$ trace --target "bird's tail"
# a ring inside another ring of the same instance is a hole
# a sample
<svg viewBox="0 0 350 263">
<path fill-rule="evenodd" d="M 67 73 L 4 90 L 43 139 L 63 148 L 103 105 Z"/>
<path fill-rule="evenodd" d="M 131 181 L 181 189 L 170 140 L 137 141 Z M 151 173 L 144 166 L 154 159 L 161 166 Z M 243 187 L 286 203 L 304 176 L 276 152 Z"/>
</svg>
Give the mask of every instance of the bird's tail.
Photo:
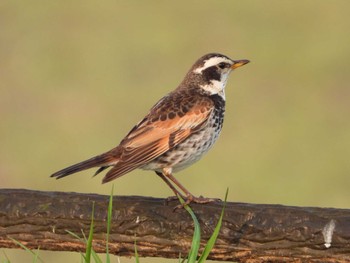
<svg viewBox="0 0 350 263">
<path fill-rule="evenodd" d="M 118 159 L 113 156 L 110 152 L 106 152 L 106 153 L 93 157 L 89 159 L 73 165 L 56 172 L 50 176 L 59 179 L 72 174 L 75 173 L 88 169 L 95 167 L 101 167 L 95 174 L 95 175 L 100 172 L 112 165 L 118 162 Z"/>
</svg>

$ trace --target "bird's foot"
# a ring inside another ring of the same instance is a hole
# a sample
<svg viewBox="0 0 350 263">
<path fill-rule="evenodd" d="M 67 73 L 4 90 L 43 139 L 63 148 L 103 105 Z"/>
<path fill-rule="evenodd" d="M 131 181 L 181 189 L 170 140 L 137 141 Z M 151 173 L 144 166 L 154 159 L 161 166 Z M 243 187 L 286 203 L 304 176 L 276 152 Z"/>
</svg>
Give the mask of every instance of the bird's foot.
<svg viewBox="0 0 350 263">
<path fill-rule="evenodd" d="M 213 202 L 221 202 L 222 200 L 218 198 L 206 198 L 202 196 L 197 197 L 193 196 L 191 196 L 187 198 L 191 200 L 189 201 L 192 202 L 202 204 Z"/>
<path fill-rule="evenodd" d="M 189 205 L 190 203 L 207 204 L 205 203 L 216 202 L 221 202 L 222 200 L 218 198 L 206 198 L 202 196 L 196 197 L 190 194 L 185 198 L 182 198 L 186 201 L 184 203 L 179 205 L 174 208 L 174 210 L 181 208 L 184 208 L 185 205 Z"/>
<path fill-rule="evenodd" d="M 177 196 L 170 196 L 165 199 L 165 203 L 168 204 L 170 202 L 174 201 L 178 201 L 179 199 L 179 197 Z M 186 200 L 186 197 L 182 195 L 179 196 L 184 200 Z"/>
</svg>

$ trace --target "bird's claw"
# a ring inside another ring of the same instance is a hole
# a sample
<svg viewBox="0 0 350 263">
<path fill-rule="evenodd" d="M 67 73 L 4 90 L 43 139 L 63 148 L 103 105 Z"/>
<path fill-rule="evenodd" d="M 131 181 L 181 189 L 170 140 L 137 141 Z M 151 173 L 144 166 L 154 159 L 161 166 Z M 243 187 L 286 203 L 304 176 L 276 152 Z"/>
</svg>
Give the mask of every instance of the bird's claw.
<svg viewBox="0 0 350 263">
<path fill-rule="evenodd" d="M 181 196 L 183 200 L 185 200 L 186 201 L 182 204 L 178 205 L 174 207 L 174 211 L 178 209 L 184 208 L 185 206 L 190 204 L 191 203 L 204 204 L 212 202 L 222 202 L 222 200 L 218 198 L 206 198 L 202 196 L 196 197 L 192 195 L 188 195 L 187 198 L 185 198 L 182 196 Z M 172 197 L 171 196 L 172 200 L 175 200 L 176 196 Z"/>
</svg>

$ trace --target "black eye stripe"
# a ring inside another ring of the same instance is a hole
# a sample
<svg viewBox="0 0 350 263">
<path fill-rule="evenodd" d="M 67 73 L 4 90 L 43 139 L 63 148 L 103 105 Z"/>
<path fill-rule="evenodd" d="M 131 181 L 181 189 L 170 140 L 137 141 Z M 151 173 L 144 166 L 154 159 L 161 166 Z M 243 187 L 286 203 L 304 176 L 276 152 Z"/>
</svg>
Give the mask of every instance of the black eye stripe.
<svg viewBox="0 0 350 263">
<path fill-rule="evenodd" d="M 202 73 L 205 80 L 209 82 L 209 81 L 214 80 L 220 81 L 221 77 L 221 75 L 218 71 L 217 67 L 216 66 L 212 66 L 208 68 L 202 71 L 204 72 Z"/>
</svg>

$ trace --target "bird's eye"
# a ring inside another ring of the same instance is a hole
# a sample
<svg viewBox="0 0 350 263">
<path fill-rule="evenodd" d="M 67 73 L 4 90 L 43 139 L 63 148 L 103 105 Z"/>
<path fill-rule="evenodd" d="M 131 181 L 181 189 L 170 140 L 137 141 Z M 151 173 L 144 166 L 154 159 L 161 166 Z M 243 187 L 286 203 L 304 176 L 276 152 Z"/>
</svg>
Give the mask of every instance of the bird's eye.
<svg viewBox="0 0 350 263">
<path fill-rule="evenodd" d="M 218 66 L 220 69 L 224 69 L 225 68 L 227 64 L 223 62 L 222 62 L 218 64 Z"/>
</svg>

